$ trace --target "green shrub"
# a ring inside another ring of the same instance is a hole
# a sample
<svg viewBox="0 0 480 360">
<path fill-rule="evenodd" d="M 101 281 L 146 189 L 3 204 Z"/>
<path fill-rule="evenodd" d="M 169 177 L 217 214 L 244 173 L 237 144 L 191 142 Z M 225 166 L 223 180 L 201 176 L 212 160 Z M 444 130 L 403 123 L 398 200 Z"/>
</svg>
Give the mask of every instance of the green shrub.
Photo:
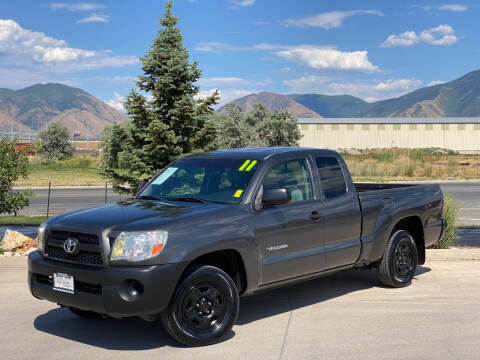
<svg viewBox="0 0 480 360">
<path fill-rule="evenodd" d="M 448 222 L 443 238 L 433 245 L 431 248 L 440 249 L 446 249 L 450 247 L 456 239 L 457 235 L 457 216 L 460 209 L 451 196 L 445 194 L 444 199 L 444 216 Z"/>
<path fill-rule="evenodd" d="M 37 153 L 43 158 L 48 161 L 53 161 L 67 159 L 72 157 L 74 153 L 74 146 L 69 141 L 70 136 L 69 131 L 63 123 L 54 122 L 49 124 L 47 128 L 39 132 L 39 140 L 41 145 L 37 149 Z"/>
<path fill-rule="evenodd" d="M 31 171 L 27 156 L 22 152 L 16 151 L 15 147 L 16 141 L 4 138 L 0 140 L 0 214 L 6 213 L 7 214 L 17 215 L 19 211 L 29 205 L 29 198 L 32 194 L 31 190 L 21 191 L 15 191 L 13 188 L 16 181 L 20 179 L 25 179 Z"/>
</svg>

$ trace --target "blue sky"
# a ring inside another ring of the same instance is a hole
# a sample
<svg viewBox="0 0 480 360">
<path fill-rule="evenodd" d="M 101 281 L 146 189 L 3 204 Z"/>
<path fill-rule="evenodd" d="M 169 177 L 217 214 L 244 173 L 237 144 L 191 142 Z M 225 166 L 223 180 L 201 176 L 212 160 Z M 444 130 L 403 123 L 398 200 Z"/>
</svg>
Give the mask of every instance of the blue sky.
<svg viewBox="0 0 480 360">
<path fill-rule="evenodd" d="M 270 91 L 287 94 L 292 93 L 350 94 L 371 101 L 394 97 L 424 86 L 452 80 L 479 68 L 480 44 L 480 3 L 476 1 L 372 1 L 340 0 L 336 1 L 292 0 L 175 0 L 173 12 L 180 18 L 180 26 L 192 59 L 198 61 L 203 72 L 199 85 L 203 95 L 214 89 L 220 89 L 223 103 L 253 92 Z M 138 60 L 148 49 L 158 29 L 158 20 L 164 12 L 165 0 L 101 0 L 93 2 L 17 0 L 0 2 L 0 86 L 17 89 L 37 83 L 58 82 L 81 88 L 116 107 L 121 107 L 122 99 L 134 85 L 141 68 Z"/>
</svg>

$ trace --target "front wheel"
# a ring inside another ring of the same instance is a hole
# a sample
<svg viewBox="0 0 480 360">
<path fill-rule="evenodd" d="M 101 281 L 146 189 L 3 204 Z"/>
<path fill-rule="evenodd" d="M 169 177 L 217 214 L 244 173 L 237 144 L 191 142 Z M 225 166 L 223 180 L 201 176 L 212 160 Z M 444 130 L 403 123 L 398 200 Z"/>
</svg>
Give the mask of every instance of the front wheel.
<svg viewBox="0 0 480 360">
<path fill-rule="evenodd" d="M 204 265 L 190 269 L 190 273 L 178 286 L 171 302 L 168 307 L 162 314 L 162 321 L 168 333 L 177 341 L 188 346 L 201 346 L 216 343 L 232 328 L 238 317 L 239 307 L 239 297 L 237 288 L 230 276 L 220 269 L 213 266 Z"/>
<path fill-rule="evenodd" d="M 385 285 L 398 288 L 410 285 L 415 274 L 418 261 L 418 253 L 416 244 L 412 236 L 406 230 L 399 230 L 392 234 L 387 244 L 385 252 L 378 268 L 378 275 L 381 282 Z"/>
</svg>

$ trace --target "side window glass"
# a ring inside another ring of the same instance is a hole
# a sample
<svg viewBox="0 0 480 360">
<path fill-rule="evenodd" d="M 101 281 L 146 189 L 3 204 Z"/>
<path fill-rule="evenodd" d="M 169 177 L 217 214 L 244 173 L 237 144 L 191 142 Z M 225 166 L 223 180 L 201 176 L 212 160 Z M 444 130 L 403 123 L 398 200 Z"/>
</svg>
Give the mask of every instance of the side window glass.
<svg viewBox="0 0 480 360">
<path fill-rule="evenodd" d="M 264 190 L 269 189 L 286 188 L 290 190 L 292 197 L 291 202 L 303 201 L 312 199 L 312 190 L 310 178 L 305 160 L 290 160 L 276 165 L 269 171 L 264 180 Z"/>
<path fill-rule="evenodd" d="M 326 198 L 328 199 L 337 197 L 342 195 L 346 193 L 346 184 L 344 176 L 340 165 L 337 159 L 333 157 L 316 157 L 316 163 L 318 170 L 322 189 Z"/>
</svg>

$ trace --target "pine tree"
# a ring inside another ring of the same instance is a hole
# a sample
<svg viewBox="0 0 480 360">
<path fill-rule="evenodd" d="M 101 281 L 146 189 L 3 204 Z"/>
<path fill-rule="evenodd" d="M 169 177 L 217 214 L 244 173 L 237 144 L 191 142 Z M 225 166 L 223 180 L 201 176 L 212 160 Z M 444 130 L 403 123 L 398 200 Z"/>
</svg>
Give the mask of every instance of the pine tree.
<svg viewBox="0 0 480 360">
<path fill-rule="evenodd" d="M 125 108 L 130 120 L 128 124 L 114 125 L 104 131 L 104 157 L 101 169 L 101 173 L 113 182 L 116 191 L 134 193 L 139 182 L 151 177 L 173 160 L 190 153 L 213 148 L 216 135 L 216 129 L 210 118 L 214 111 L 211 107 L 217 103 L 219 96 L 217 91 L 204 100 L 195 100 L 200 90 L 196 84 L 201 74 L 197 62 L 190 62 L 188 50 L 183 46 L 183 38 L 178 25 L 178 18 L 172 14 L 172 2 L 168 0 L 164 17 L 160 21 L 161 27 L 148 52 L 141 60 L 143 74 L 139 76 L 137 86 L 141 93 L 132 89 L 125 102 Z M 142 93 L 147 93 L 151 95 L 150 101 Z"/>
</svg>

